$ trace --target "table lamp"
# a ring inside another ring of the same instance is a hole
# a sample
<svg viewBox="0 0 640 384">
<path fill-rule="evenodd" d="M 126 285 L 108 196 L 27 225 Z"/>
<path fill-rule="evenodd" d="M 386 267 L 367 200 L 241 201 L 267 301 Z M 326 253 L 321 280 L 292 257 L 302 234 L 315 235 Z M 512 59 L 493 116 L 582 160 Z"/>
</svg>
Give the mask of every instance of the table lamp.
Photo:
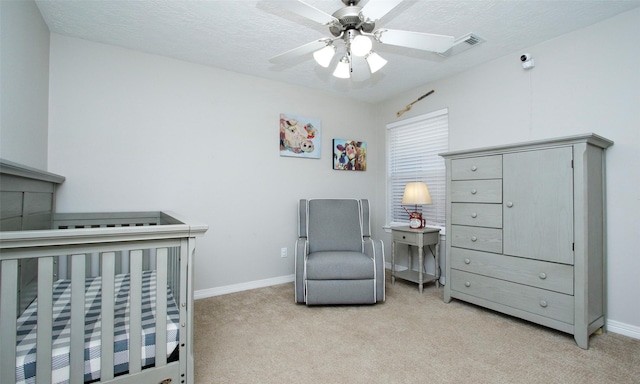
<svg viewBox="0 0 640 384">
<path fill-rule="evenodd" d="M 410 224 L 410 228 L 415 229 L 423 228 L 425 226 L 425 222 L 422 217 L 422 213 L 417 211 L 417 205 L 431 204 L 432 200 L 428 189 L 426 183 L 422 182 L 412 182 L 406 184 L 401 204 L 413 204 L 415 207 L 414 212 L 410 212 L 404 207 L 405 211 L 409 214 Z"/>
</svg>

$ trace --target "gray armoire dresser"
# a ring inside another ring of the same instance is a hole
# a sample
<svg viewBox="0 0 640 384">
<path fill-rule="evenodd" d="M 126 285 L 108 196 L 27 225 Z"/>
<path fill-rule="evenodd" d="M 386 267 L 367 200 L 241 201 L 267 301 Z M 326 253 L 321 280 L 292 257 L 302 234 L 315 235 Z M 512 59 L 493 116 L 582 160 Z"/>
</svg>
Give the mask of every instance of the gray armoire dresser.
<svg viewBox="0 0 640 384">
<path fill-rule="evenodd" d="M 606 296 L 605 263 L 606 254 L 605 233 L 605 149 L 614 143 L 594 133 L 575 136 L 478 149 L 443 153 L 447 171 L 446 280 L 444 295 L 445 303 L 455 298 L 572 334 L 580 348 L 588 349 L 589 335 L 605 325 Z"/>
</svg>

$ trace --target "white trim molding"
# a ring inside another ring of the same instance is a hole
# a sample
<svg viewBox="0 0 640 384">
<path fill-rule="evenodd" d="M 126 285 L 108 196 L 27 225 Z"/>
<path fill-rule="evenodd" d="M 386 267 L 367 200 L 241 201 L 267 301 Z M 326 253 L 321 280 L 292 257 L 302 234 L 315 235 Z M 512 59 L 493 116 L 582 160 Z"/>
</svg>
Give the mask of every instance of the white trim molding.
<svg viewBox="0 0 640 384">
<path fill-rule="evenodd" d="M 640 327 L 612 320 L 607 319 L 606 323 L 606 327 L 607 331 L 627 336 L 636 339 L 640 339 Z"/>
<path fill-rule="evenodd" d="M 204 298 L 222 295 L 249 290 L 271 286 L 294 282 L 295 277 L 294 274 L 290 275 L 243 283 L 220 287 L 208 288 L 210 289 L 196 290 L 194 293 L 194 299 L 198 300 Z"/>
</svg>

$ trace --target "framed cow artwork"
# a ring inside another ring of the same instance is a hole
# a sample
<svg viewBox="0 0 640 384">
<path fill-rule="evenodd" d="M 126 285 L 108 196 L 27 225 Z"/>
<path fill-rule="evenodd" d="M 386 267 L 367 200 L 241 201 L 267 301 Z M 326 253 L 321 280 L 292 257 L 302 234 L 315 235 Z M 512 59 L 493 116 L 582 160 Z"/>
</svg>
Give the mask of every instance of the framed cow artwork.
<svg viewBox="0 0 640 384">
<path fill-rule="evenodd" d="M 366 171 L 366 167 L 367 163 L 366 158 L 366 142 L 361 141 L 338 139 L 333 139 L 333 169 L 336 170 L 362 171 Z"/>
<path fill-rule="evenodd" d="M 308 158 L 314 158 L 319 159 L 321 156 L 321 121 L 317 118 L 280 113 L 280 156 Z"/>
</svg>

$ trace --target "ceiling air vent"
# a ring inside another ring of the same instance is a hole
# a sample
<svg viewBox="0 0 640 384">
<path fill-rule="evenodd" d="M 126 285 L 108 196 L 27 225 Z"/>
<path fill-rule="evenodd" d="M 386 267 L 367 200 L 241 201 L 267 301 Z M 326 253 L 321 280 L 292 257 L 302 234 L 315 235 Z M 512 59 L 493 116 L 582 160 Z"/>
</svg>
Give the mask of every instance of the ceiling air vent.
<svg viewBox="0 0 640 384">
<path fill-rule="evenodd" d="M 448 50 L 442 53 L 439 53 L 440 56 L 446 57 L 450 57 L 458 54 L 467 50 L 484 42 L 484 39 L 472 33 L 466 35 L 455 40 L 453 46 Z"/>
</svg>

